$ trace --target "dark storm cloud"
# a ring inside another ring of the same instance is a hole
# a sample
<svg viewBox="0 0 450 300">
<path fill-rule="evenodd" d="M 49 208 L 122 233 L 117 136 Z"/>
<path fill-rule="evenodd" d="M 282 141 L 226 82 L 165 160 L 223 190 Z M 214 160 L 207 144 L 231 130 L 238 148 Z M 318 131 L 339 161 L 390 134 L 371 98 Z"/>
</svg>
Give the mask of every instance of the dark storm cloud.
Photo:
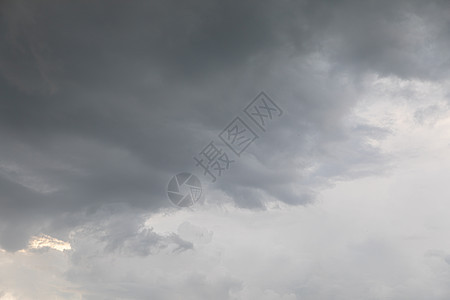
<svg viewBox="0 0 450 300">
<path fill-rule="evenodd" d="M 330 35 L 329 42 L 324 44 L 329 47 L 326 51 L 337 64 L 339 70 L 345 69 L 361 74 L 372 72 L 384 76 L 392 75 L 409 79 L 413 78 L 439 80 L 448 76 L 449 57 L 448 52 L 449 47 L 448 32 L 449 13 L 450 9 L 449 3 L 444 1 L 343 1 L 338 4 L 327 7 L 334 12 L 330 22 L 334 25 L 326 30 Z"/>
<path fill-rule="evenodd" d="M 266 4 L 257 7 L 251 3 L 191 2 L 183 4 L 175 2 L 147 2 L 133 3 L 109 2 L 107 6 L 89 3 L 52 2 L 31 3 L 10 1 L 3 4 L 2 9 L 4 41 L 1 48 L 2 95 L 0 117 L 4 170 L 14 169 L 20 175 L 14 176 L 7 170 L 2 178 L 2 245 L 9 250 L 21 249 L 29 236 L 41 230 L 39 224 L 51 215 L 65 214 L 91 207 L 96 208 L 105 203 L 124 202 L 143 208 L 156 208 L 167 205 L 164 193 L 167 178 L 190 163 L 190 155 L 180 155 L 182 149 L 191 154 L 205 132 L 221 124 L 219 113 L 231 99 L 225 95 L 228 87 L 208 88 L 210 75 L 235 73 L 251 57 L 276 46 L 275 30 Z M 30 187 L 23 178 L 25 174 L 36 183 Z M 41 186 L 50 186 L 50 191 L 44 193 Z"/>
<path fill-rule="evenodd" d="M 128 256 L 139 256 L 143 257 L 164 250 L 171 252 L 180 252 L 193 249 L 194 245 L 191 242 L 184 240 L 176 234 L 163 235 L 155 233 L 152 229 L 144 227 L 145 220 L 144 215 L 132 210 L 128 210 L 121 205 L 109 205 L 92 214 L 90 218 L 85 220 L 82 226 L 77 227 L 70 241 L 74 252 L 72 258 L 75 265 L 79 262 L 83 260 L 90 247 L 94 249 L 99 248 L 103 248 L 105 254 L 118 254 Z"/>
<path fill-rule="evenodd" d="M 1 92 L 0 115 L 1 154 L 0 193 L 0 243 L 4 249 L 15 250 L 23 248 L 29 236 L 44 230 L 59 234 L 87 220 L 79 215 L 112 203 L 127 203 L 130 207 L 154 211 L 168 205 L 164 190 L 170 177 L 178 172 L 193 169 L 192 157 L 213 137 L 261 90 L 266 89 L 287 112 L 248 152 L 216 187 L 227 192 L 240 207 L 263 208 L 268 196 L 292 204 L 303 204 L 311 202 L 318 187 L 328 184 L 330 179 L 374 172 L 382 160 L 374 149 L 359 150 L 363 135 L 345 130 L 340 123 L 358 99 L 351 86 L 342 86 L 336 77 L 320 74 L 310 67 L 311 54 L 320 52 L 322 59 L 330 59 L 334 69 L 352 73 L 371 72 L 409 77 L 417 76 L 437 61 L 415 62 L 427 44 L 407 20 L 429 22 L 437 11 L 433 6 L 387 2 L 325 1 L 171 1 L 95 2 L 44 1 L 38 2 L 6 1 L 1 4 L 0 83 Z M 314 173 L 297 172 L 329 156 L 337 143 L 352 140 L 358 156 L 346 152 L 336 161 L 330 160 Z M 366 164 L 366 172 L 353 172 L 350 168 Z M 439 67 L 434 74 L 441 74 Z"/>
</svg>

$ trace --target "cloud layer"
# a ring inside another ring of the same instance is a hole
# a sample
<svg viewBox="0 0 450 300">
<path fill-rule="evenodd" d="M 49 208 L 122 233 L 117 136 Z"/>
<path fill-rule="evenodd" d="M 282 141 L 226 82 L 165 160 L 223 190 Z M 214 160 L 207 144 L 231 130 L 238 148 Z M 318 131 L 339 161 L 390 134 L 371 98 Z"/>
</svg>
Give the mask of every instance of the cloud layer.
<svg viewBox="0 0 450 300">
<path fill-rule="evenodd" d="M 200 177 L 205 189 L 204 205 L 213 210 L 233 206 L 237 213 L 262 214 L 278 205 L 288 210 L 298 206 L 314 207 L 322 192 L 340 182 L 359 180 L 368 176 L 388 174 L 399 159 L 394 151 L 398 145 L 389 138 L 398 134 L 395 124 L 402 115 L 391 110 L 390 120 L 379 107 L 393 107 L 383 104 L 398 101 L 412 111 L 415 126 L 434 126 L 445 114 L 447 107 L 445 83 L 448 75 L 449 49 L 448 28 L 450 6 L 445 1 L 324 1 L 140 1 L 76 2 L 47 0 L 38 2 L 8 1 L 1 2 L 0 86 L 0 244 L 5 256 L 27 247 L 31 237 L 44 234 L 71 243 L 72 251 L 57 257 L 65 257 L 61 297 L 144 299 L 150 294 L 156 299 L 173 299 L 183 294 L 189 299 L 254 299 L 330 299 L 332 291 L 308 290 L 312 286 L 324 286 L 310 275 L 306 290 L 274 282 L 275 287 L 261 290 L 246 285 L 247 280 L 222 272 L 184 272 L 168 281 L 158 281 L 166 275 L 150 274 L 154 288 L 145 288 L 147 282 L 137 275 L 128 281 L 103 266 L 116 258 L 130 257 L 131 265 L 123 267 L 121 259 L 112 268 L 131 275 L 140 267 L 140 258 L 150 270 L 161 254 L 181 263 L 189 269 L 186 259 L 198 259 L 196 242 L 209 244 L 214 232 L 186 223 L 182 229 L 171 232 L 156 232 L 145 223 L 161 213 L 176 213 L 166 197 L 167 182 L 178 172 L 192 172 Z M 260 91 L 266 91 L 285 113 L 271 123 L 266 132 L 254 127 L 259 137 L 240 157 L 228 153 L 235 163 L 213 184 L 192 159 L 211 141 L 219 141 L 218 135 Z M 348 259 L 368 261 L 378 250 L 393 260 L 389 242 L 371 237 L 354 247 Z M 423 97 L 439 96 L 428 105 Z M 126 282 L 116 290 L 111 282 Z M 299 275 L 294 272 L 279 277 L 290 278 Z M 91 282 L 104 277 L 105 284 Z M 171 290 L 174 286 L 180 287 L 180 294 Z M 55 256 L 46 252 L 41 259 Z M 238 228 L 231 234 L 240 235 Z"/>
</svg>

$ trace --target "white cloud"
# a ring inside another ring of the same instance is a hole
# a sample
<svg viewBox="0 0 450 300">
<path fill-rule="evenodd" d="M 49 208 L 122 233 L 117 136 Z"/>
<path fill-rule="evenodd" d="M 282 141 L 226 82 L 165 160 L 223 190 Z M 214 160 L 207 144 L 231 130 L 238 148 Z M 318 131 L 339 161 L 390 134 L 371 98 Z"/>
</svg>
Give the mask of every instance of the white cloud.
<svg viewBox="0 0 450 300">
<path fill-rule="evenodd" d="M 1 32 L 9 37 L 0 49 L 0 85 L 4 96 L 0 102 L 0 246 L 7 251 L 0 250 L 0 297 L 18 299 L 290 299 L 352 299 L 447 300 L 450 296 L 450 244 L 448 230 L 450 159 L 450 112 L 448 102 L 448 51 L 448 5 L 416 1 L 317 1 L 262 1 L 259 7 L 244 1 L 192 1 L 182 2 L 153 1 L 144 5 L 112 3 L 106 12 L 101 5 L 65 3 L 6 1 L 3 7 L 11 12 Z M 195 167 L 191 157 L 215 136 L 261 88 L 270 93 L 285 112 L 216 184 L 204 184 L 204 204 L 181 210 L 170 208 L 165 193 L 166 182 L 175 172 Z M 60 60 L 64 69 L 55 68 Z"/>
</svg>

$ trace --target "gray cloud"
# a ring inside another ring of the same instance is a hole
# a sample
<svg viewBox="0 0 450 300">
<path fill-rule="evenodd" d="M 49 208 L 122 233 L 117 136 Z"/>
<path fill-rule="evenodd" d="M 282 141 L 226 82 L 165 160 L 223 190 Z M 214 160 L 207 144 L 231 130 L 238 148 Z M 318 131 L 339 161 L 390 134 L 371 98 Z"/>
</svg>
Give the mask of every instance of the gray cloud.
<svg viewBox="0 0 450 300">
<path fill-rule="evenodd" d="M 170 206 L 164 191 L 171 176 L 183 171 L 199 172 L 192 158 L 220 132 L 263 89 L 286 111 L 284 115 L 270 124 L 270 129 L 257 140 L 211 189 L 225 193 L 237 207 L 263 211 L 269 202 L 277 200 L 292 205 L 311 205 L 319 192 L 336 181 L 383 173 L 389 165 L 389 157 L 367 142 L 367 138 L 380 141 L 390 134 L 388 129 L 362 123 L 348 125 L 348 117 L 361 97 L 364 78 L 369 74 L 414 79 L 445 80 L 448 71 L 447 4 L 438 0 L 425 4 L 418 1 L 196 1 L 76 2 L 47 0 L 42 2 L 6 1 L 1 3 L 0 90 L 0 248 L 13 252 L 25 247 L 30 236 L 45 233 L 67 240 L 75 228 L 86 228 L 95 223 L 91 233 L 104 243 L 104 253 L 127 253 L 132 256 L 146 256 L 159 247 L 174 245 L 174 252 L 194 249 L 194 244 L 175 235 L 162 236 L 150 230 L 142 230 L 142 213 L 154 213 Z M 230 278 L 204 294 L 219 299 L 217 295 L 239 285 Z M 424 114 L 433 114 L 432 110 L 417 113 L 416 117 L 420 122 Z M 136 220 L 123 222 L 114 215 Z M 201 277 L 191 284 L 205 284 Z"/>
<path fill-rule="evenodd" d="M 266 90 L 288 113 L 273 125 L 271 131 L 259 140 L 216 187 L 228 193 L 240 207 L 263 207 L 269 196 L 294 205 L 312 202 L 316 189 L 335 177 L 347 177 L 346 173 L 363 174 L 350 170 L 354 165 L 381 161 L 375 150 L 361 151 L 360 139 L 339 147 L 357 147 L 360 159 L 337 158 L 343 163 L 329 161 L 312 177 L 296 177 L 303 166 L 287 163 L 294 160 L 316 162 L 329 155 L 328 147 L 346 142 L 351 134 L 341 124 L 357 100 L 358 94 L 352 83 L 341 82 L 329 71 L 320 69 L 320 63 L 357 67 L 372 72 L 415 75 L 420 66 L 408 71 L 401 66 L 413 66 L 409 60 L 403 61 L 391 53 L 413 52 L 409 39 L 425 47 L 424 43 L 399 15 L 419 13 L 427 9 L 423 5 L 379 4 L 356 4 L 346 1 L 331 4 L 324 2 L 231 2 L 191 1 L 181 4 L 174 1 L 124 3 L 112 0 L 107 7 L 100 4 L 45 1 L 40 4 L 11 1 L 3 4 L 4 25 L 1 30 L 5 40 L 0 51 L 2 75 L 2 108 L 0 112 L 1 153 L 5 165 L 17 165 L 20 173 L 16 178 L 3 171 L 2 190 L 3 208 L 0 213 L 3 221 L 13 214 L 17 222 L 33 222 L 33 231 L 41 231 L 40 224 L 55 215 L 76 213 L 98 208 L 107 203 L 123 203 L 146 210 L 156 210 L 168 205 L 164 189 L 170 177 L 177 172 L 194 169 L 192 157 L 205 145 L 261 90 Z M 18 241 L 8 246 L 8 237 L 0 243 L 11 251 L 23 247 L 30 230 L 4 222 L 1 236 L 8 236 L 9 227 L 16 227 Z M 33 190 L 22 180 L 25 173 L 35 182 Z M 323 55 L 319 60 L 313 60 L 316 53 Z M 375 36 L 367 37 L 367 32 L 374 32 Z M 428 19 L 433 10 L 422 17 Z"/>
</svg>

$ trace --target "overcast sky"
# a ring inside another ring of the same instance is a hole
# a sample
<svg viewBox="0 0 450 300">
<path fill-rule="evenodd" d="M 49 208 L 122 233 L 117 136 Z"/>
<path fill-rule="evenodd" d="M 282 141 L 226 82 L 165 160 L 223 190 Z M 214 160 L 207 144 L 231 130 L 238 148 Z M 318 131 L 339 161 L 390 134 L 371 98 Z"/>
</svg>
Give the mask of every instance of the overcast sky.
<svg viewBox="0 0 450 300">
<path fill-rule="evenodd" d="M 345 300 L 349 299 L 450 300 L 450 191 L 449 187 L 450 171 L 450 4 L 446 1 L 393 0 L 229 1 L 212 0 L 90 1 L 37 1 L 7 0 L 0 3 L 0 299 L 174 299 Z M 193 173 L 202 183 L 202 197 L 194 206 L 178 208 L 168 199 L 167 188 L 172 176 L 184 172 Z M 211 141 L 233 162 L 214 180 L 194 161 Z M 232 152 L 220 135 L 237 116 L 256 137 L 241 153 Z M 260 128 L 244 110 L 262 91 L 272 100 L 273 116 Z"/>
</svg>

